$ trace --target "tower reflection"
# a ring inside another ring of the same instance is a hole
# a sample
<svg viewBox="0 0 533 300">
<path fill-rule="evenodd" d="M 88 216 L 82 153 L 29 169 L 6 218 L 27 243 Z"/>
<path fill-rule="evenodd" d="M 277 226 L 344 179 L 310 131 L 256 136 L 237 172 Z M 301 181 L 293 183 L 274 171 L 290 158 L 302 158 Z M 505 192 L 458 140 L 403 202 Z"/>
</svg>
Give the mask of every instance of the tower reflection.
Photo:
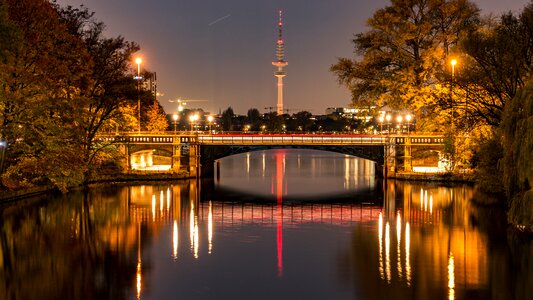
<svg viewBox="0 0 533 300">
<path fill-rule="evenodd" d="M 277 216 L 276 220 L 277 224 L 277 239 L 276 237 L 277 245 L 277 261 L 278 275 L 279 277 L 283 276 L 283 205 L 282 201 L 283 197 L 283 190 L 284 174 L 285 156 L 283 152 L 276 152 L 275 158 L 276 164 L 276 175 L 275 179 L 276 185 L 276 204 Z"/>
</svg>

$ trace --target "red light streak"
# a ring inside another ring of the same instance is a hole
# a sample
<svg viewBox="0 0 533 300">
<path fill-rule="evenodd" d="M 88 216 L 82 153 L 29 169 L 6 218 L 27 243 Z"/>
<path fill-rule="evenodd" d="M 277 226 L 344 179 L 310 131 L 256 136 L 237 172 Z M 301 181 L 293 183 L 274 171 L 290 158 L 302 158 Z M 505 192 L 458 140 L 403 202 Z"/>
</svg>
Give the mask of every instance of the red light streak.
<svg viewBox="0 0 533 300">
<path fill-rule="evenodd" d="M 283 208 L 282 204 L 283 188 L 283 175 L 284 177 L 283 168 L 283 153 L 277 152 L 275 157 L 276 159 L 276 188 L 277 210 L 277 256 L 278 276 L 281 277 L 283 276 Z"/>
</svg>

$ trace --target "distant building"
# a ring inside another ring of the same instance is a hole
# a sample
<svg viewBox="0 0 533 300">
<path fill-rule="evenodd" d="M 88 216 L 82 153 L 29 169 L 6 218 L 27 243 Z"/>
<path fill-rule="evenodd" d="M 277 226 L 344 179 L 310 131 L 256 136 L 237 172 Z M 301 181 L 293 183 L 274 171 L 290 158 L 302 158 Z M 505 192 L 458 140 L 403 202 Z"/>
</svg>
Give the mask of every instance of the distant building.
<svg viewBox="0 0 533 300">
<path fill-rule="evenodd" d="M 335 107 L 330 107 L 325 110 L 326 115 L 332 115 L 332 114 L 340 116 L 347 119 L 357 120 L 361 120 L 363 122 L 369 122 L 373 119 L 374 115 L 373 110 L 377 107 L 363 108 L 357 108 Z"/>
</svg>

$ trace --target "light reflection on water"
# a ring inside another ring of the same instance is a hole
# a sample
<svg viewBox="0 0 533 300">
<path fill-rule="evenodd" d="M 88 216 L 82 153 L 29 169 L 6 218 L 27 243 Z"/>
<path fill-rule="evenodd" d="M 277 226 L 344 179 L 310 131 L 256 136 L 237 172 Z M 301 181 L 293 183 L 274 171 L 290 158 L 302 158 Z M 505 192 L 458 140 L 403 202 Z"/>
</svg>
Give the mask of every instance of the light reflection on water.
<svg viewBox="0 0 533 300">
<path fill-rule="evenodd" d="M 98 187 L 47 200 L 18 203 L 1 208 L 0 261 L 0 299 L 160 299 L 180 297 L 202 299 L 448 299 L 529 299 L 531 294 L 528 284 L 533 278 L 528 254 L 532 251 L 531 243 L 508 239 L 505 233 L 490 226 L 502 220 L 472 207 L 467 200 L 473 196 L 474 190 L 466 186 L 446 187 L 423 183 L 381 182 L 375 179 L 371 170 L 359 179 L 352 178 L 372 165 L 354 158 L 302 152 L 275 151 L 247 155 L 223 162 L 221 181 L 183 181 L 154 185 Z M 316 191 L 308 184 L 319 185 L 327 178 L 321 192 L 331 186 L 347 188 L 342 197 L 324 197 L 306 201 L 307 193 Z M 255 198 L 248 193 L 254 186 L 270 197 Z M 361 190 L 372 191 L 371 197 L 359 195 Z M 314 172 L 297 174 L 303 169 Z M 253 179 L 264 175 L 263 182 Z"/>
<path fill-rule="evenodd" d="M 215 177 L 221 179 L 215 184 L 223 188 L 237 189 L 239 191 L 256 195 L 273 195 L 286 197 L 325 196 L 351 191 L 359 191 L 374 190 L 376 186 L 374 162 L 336 153 L 307 150 L 271 150 L 237 155 L 220 160 L 221 174 Z"/>
</svg>

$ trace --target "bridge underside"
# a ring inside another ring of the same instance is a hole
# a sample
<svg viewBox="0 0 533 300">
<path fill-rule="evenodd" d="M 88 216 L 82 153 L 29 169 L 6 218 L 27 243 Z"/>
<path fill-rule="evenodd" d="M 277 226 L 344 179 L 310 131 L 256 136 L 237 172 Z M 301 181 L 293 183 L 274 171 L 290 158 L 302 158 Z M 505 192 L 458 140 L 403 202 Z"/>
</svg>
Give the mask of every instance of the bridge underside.
<svg viewBox="0 0 533 300">
<path fill-rule="evenodd" d="M 217 160 L 229 156 L 249 152 L 276 149 L 304 149 L 326 151 L 344 154 L 374 161 L 380 168 L 385 162 L 385 150 L 383 146 L 375 145 L 362 146 L 344 145 L 269 145 L 232 146 L 220 145 L 202 145 L 200 151 L 200 163 L 202 166 L 202 174 L 206 175 L 213 172 L 213 163 Z"/>
</svg>

